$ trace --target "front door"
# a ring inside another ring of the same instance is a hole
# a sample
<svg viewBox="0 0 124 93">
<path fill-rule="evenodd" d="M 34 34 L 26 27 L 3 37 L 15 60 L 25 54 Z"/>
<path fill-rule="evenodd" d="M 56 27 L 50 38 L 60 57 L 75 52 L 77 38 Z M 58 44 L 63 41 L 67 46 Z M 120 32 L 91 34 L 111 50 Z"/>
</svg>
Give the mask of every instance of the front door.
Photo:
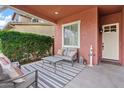
<svg viewBox="0 0 124 93">
<path fill-rule="evenodd" d="M 113 24 L 110 24 L 101 26 L 103 27 L 102 40 L 102 45 L 103 43 L 102 48 L 103 46 L 102 54 L 102 58 L 106 59 L 119 60 L 119 24 L 117 23 Z"/>
</svg>

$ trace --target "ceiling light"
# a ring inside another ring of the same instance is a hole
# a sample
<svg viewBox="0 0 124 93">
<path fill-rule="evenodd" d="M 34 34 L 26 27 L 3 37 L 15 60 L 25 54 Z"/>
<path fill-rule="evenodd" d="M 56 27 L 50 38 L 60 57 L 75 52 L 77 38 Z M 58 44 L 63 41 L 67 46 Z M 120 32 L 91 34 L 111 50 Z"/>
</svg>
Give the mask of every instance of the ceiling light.
<svg viewBox="0 0 124 93">
<path fill-rule="evenodd" d="M 56 11 L 56 12 L 53 13 L 57 15 L 60 13 Z"/>
</svg>

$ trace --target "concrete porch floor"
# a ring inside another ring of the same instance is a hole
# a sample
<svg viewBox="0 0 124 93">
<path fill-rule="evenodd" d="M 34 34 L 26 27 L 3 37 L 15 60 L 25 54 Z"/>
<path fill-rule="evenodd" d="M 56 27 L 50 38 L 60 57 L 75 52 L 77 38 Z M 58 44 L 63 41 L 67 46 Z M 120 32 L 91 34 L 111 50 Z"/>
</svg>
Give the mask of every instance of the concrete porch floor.
<svg viewBox="0 0 124 93">
<path fill-rule="evenodd" d="M 67 88 L 119 88 L 124 87 L 124 66 L 121 66 L 109 64 L 102 63 L 99 65 L 97 65 L 93 67 L 86 67 L 80 74 L 75 77 L 77 78 L 75 78 L 64 87 Z"/>
</svg>

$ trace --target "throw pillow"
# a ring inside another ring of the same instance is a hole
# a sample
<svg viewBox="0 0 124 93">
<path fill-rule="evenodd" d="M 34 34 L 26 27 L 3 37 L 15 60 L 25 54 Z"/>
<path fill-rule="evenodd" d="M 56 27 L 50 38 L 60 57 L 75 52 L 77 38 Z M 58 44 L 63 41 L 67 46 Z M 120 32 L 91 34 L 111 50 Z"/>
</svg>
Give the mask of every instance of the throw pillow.
<svg viewBox="0 0 124 93">
<path fill-rule="evenodd" d="M 9 64 L 3 59 L 5 58 L 0 57 L 0 64 L 2 68 L 4 74 L 7 74 L 7 70 L 11 67 L 11 64 Z"/>
<path fill-rule="evenodd" d="M 68 50 L 68 48 L 64 48 L 63 56 L 67 56 Z"/>
<path fill-rule="evenodd" d="M 2 53 L 0 53 L 0 57 L 4 59 L 5 63 L 6 64 L 10 64 L 12 62 Z"/>
<path fill-rule="evenodd" d="M 22 75 L 23 74 L 21 74 L 17 71 L 18 70 L 12 67 L 9 69 L 8 70 L 8 74 L 12 80 L 13 79 L 16 78 Z M 21 79 L 14 80 L 13 82 L 17 83 L 21 83 L 25 81 L 24 78 L 19 78 Z M 20 71 L 21 73 L 21 70 Z"/>
<path fill-rule="evenodd" d="M 68 54 L 69 57 L 72 57 L 76 55 L 77 51 L 75 50 L 71 50 Z"/>
<path fill-rule="evenodd" d="M 63 55 L 63 49 L 58 49 L 57 55 Z"/>
</svg>

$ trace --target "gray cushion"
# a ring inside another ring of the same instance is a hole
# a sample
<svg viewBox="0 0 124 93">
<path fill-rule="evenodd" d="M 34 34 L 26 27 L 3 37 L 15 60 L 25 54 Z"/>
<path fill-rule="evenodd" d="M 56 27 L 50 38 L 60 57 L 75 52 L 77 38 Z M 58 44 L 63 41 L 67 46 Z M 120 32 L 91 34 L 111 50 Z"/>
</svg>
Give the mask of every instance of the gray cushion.
<svg viewBox="0 0 124 93">
<path fill-rule="evenodd" d="M 65 56 L 55 55 L 55 56 L 60 58 L 64 60 L 71 61 L 72 61 L 72 58 L 67 56 Z"/>
<path fill-rule="evenodd" d="M 6 74 L 1 74 L 0 77 L 0 81 L 7 80 L 11 78 Z"/>
<path fill-rule="evenodd" d="M 68 56 L 72 57 L 77 54 L 77 49 L 75 48 L 69 48 L 67 53 L 67 57 Z"/>
<path fill-rule="evenodd" d="M 10 82 L 6 83 L 0 83 L 0 88 L 14 88 L 14 83 Z"/>
<path fill-rule="evenodd" d="M 60 58 L 64 60 L 70 61 L 74 60 L 73 61 L 77 59 L 77 51 L 78 53 L 77 48 L 63 48 L 64 50 L 63 55 L 55 55 L 55 56 Z"/>
<path fill-rule="evenodd" d="M 72 61 L 72 58 L 67 56 L 62 56 L 61 58 L 65 60 Z"/>
<path fill-rule="evenodd" d="M 2 67 L 0 64 L 0 76 L 3 72 Z"/>
<path fill-rule="evenodd" d="M 4 73 L 3 72 L 2 66 L 0 64 L 0 81 L 10 79 L 8 75 Z"/>
</svg>

